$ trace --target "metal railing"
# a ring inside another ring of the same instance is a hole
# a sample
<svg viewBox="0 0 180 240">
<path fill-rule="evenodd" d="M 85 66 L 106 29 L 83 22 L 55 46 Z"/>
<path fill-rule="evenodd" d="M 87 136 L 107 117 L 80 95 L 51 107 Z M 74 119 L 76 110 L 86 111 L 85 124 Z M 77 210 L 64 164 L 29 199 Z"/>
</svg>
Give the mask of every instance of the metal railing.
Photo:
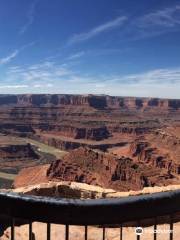
<svg viewBox="0 0 180 240">
<path fill-rule="evenodd" d="M 63 199 L 24 195 L 20 194 L 0 192 L 0 224 L 5 228 L 9 226 L 11 227 L 11 240 L 15 240 L 14 230 L 16 226 L 27 224 L 29 225 L 29 240 L 32 240 L 32 222 L 42 222 L 47 224 L 47 240 L 51 240 L 51 224 L 61 224 L 65 225 L 65 239 L 69 240 L 69 227 L 72 225 L 84 226 L 84 239 L 88 240 L 88 226 L 98 226 L 102 227 L 102 239 L 105 240 L 106 234 L 106 227 L 111 227 L 115 226 L 120 228 L 119 239 L 123 240 L 123 227 L 128 226 L 145 226 L 154 225 L 154 229 L 155 231 L 157 228 L 157 224 L 168 223 L 170 231 L 168 239 L 173 240 L 173 223 L 180 221 L 180 190 L 175 191 L 172 191 L 150 194 L 113 199 L 82 200 L 78 199 Z M 154 232 L 153 240 L 157 240 L 157 234 L 154 230 Z M 137 235 L 137 239 L 140 240 L 140 235 Z"/>
</svg>

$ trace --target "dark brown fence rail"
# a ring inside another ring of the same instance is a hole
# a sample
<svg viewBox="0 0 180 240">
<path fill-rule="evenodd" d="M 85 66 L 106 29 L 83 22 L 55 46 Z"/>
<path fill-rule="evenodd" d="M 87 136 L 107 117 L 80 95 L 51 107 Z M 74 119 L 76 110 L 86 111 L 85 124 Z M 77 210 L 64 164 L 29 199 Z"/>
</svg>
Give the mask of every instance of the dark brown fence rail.
<svg viewBox="0 0 180 240">
<path fill-rule="evenodd" d="M 173 230 L 173 223 L 179 221 L 180 205 L 180 190 L 175 191 L 171 191 L 144 195 L 134 196 L 116 199 L 79 200 L 69 199 L 61 199 L 35 196 L 31 196 L 12 193 L 0 193 L 0 220 L 1 224 L 8 224 L 9 219 L 11 219 L 10 226 L 11 224 L 11 239 L 14 240 L 14 226 L 29 223 L 29 239 L 32 239 L 32 222 L 42 222 L 47 223 L 47 239 L 49 240 L 51 235 L 51 224 L 62 224 L 66 226 L 65 240 L 69 238 L 69 225 L 79 225 L 85 227 L 85 239 L 87 239 L 87 226 L 92 225 L 103 226 L 103 234 L 102 238 L 105 239 L 105 232 L 106 226 L 120 226 L 120 239 L 123 239 L 122 226 L 128 225 L 148 224 L 153 222 L 148 220 L 153 218 L 154 230 L 160 222 L 166 222 L 170 224 L 170 229 Z M 173 235 L 171 231 L 169 238 L 173 240 Z M 154 239 L 156 239 L 156 232 L 154 235 Z M 140 239 L 139 235 L 136 239 Z"/>
</svg>

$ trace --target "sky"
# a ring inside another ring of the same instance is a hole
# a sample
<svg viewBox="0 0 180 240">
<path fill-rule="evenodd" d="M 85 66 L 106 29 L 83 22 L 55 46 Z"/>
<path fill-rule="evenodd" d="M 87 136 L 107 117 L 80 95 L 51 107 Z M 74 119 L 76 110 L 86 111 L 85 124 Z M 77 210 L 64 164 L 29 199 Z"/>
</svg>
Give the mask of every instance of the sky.
<svg viewBox="0 0 180 240">
<path fill-rule="evenodd" d="M 120 96 L 155 97 L 170 98 L 180 98 L 180 1 L 170 0 L 100 0 L 0 0 L 0 93 L 16 94 L 29 93 L 98 94 L 104 94 Z"/>
</svg>

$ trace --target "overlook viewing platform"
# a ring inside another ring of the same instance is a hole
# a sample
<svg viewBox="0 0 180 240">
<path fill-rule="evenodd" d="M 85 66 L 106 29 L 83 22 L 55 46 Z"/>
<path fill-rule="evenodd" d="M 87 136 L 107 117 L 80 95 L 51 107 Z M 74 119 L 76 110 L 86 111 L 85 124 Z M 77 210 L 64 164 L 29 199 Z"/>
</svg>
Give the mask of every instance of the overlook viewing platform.
<svg viewBox="0 0 180 240">
<path fill-rule="evenodd" d="M 47 224 L 47 240 L 51 240 L 51 228 L 52 224 L 65 225 L 65 234 L 64 239 L 71 239 L 69 233 L 71 226 L 84 226 L 84 239 L 87 240 L 90 236 L 88 233 L 89 226 L 97 226 L 102 229 L 102 239 L 106 240 L 106 228 L 119 228 L 119 239 L 121 240 L 125 239 L 123 236 L 123 229 L 129 226 L 140 227 L 154 226 L 154 234 L 152 235 L 152 239 L 156 240 L 158 235 L 157 230 L 158 224 L 166 223 L 169 224 L 169 231 L 167 234 L 170 240 L 173 240 L 173 224 L 180 220 L 180 190 L 174 190 L 165 192 L 149 194 L 112 199 L 96 199 L 92 200 L 68 199 L 25 195 L 9 192 L 0 192 L 0 212 L 1 232 L 9 226 L 11 229 L 11 240 L 15 240 L 15 230 L 17 226 L 28 224 L 29 228 L 29 240 L 35 239 L 32 234 L 33 228 L 33 222 L 41 222 Z M 140 239 L 142 235 L 135 235 L 134 238 Z M 138 234 L 138 229 L 136 229 L 136 230 Z"/>
</svg>

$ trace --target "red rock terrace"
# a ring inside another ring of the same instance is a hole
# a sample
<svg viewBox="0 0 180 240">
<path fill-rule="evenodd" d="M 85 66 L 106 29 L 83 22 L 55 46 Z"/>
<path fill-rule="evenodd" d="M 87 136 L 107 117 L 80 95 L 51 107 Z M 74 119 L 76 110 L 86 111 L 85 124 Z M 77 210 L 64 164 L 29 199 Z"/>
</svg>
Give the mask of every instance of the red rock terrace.
<svg viewBox="0 0 180 240">
<path fill-rule="evenodd" d="M 179 121 L 180 105 L 180 100 L 161 99 L 139 98 L 119 97 L 88 95 L 0 95 L 0 132 L 7 134 L 15 134 L 21 136 L 29 136 L 61 149 L 73 149 L 82 146 L 88 146 L 105 150 L 110 147 L 125 144 L 129 141 L 129 136 L 134 135 L 139 135 L 148 133 L 153 129 L 161 127 L 168 124 L 170 120 Z"/>
<path fill-rule="evenodd" d="M 55 172 L 50 171 L 48 176 L 66 180 L 75 180 L 107 187 L 112 187 L 123 190 L 132 189 L 138 189 L 145 186 L 162 185 L 179 182 L 180 164 L 180 100 L 147 98 L 118 97 L 90 95 L 38 95 L 0 95 L 0 133 L 9 136 L 22 137 L 26 139 L 32 139 L 61 150 L 69 151 L 80 148 L 81 149 L 71 154 L 77 153 L 76 161 L 68 155 L 71 160 L 64 158 L 52 163 L 51 167 Z M 82 152 L 82 157 L 88 161 L 86 154 L 86 149 L 89 149 L 88 154 L 99 157 L 92 157 L 94 160 L 93 169 L 103 170 L 104 177 L 90 169 L 90 165 L 87 166 L 78 161 Z M 111 156 L 111 164 L 107 166 L 106 161 L 108 151 Z M 93 148 L 94 154 L 90 153 Z M 58 166 L 56 171 L 54 166 Z"/>
</svg>

